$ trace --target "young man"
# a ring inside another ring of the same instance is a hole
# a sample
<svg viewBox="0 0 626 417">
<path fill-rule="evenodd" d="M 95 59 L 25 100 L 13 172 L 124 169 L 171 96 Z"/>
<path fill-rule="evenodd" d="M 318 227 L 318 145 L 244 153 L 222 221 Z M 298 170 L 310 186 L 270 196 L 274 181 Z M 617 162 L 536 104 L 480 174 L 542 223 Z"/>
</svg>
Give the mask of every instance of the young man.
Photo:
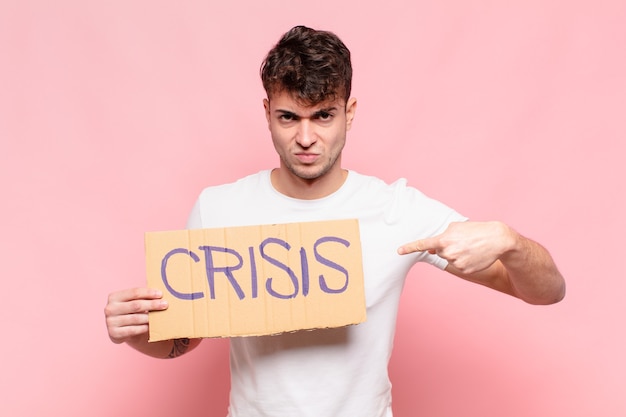
<svg viewBox="0 0 626 417">
<path fill-rule="evenodd" d="M 470 222 L 450 208 L 425 196 L 401 180 L 389 185 L 375 178 L 341 168 L 341 154 L 357 108 L 357 101 L 350 96 L 352 71 L 349 50 L 334 34 L 296 26 L 287 33 L 269 53 L 260 71 L 267 97 L 264 101 L 265 113 L 274 146 L 280 158 L 280 167 L 249 176 L 234 183 L 207 188 L 200 195 L 189 217 L 188 228 L 202 228 L 354 218 L 359 219 L 366 287 L 367 321 L 357 326 L 257 337 L 231 339 L 231 390 L 229 416 L 369 416 L 374 417 L 391 416 L 391 388 L 386 369 L 391 352 L 400 293 L 407 273 L 416 262 L 427 262 L 465 279 L 511 295 L 533 304 L 556 303 L 564 297 L 564 281 L 547 251 L 538 244 L 523 237 L 501 222 Z M 145 287 L 111 293 L 105 312 L 110 338 L 116 343 L 125 342 L 143 353 L 157 357 L 176 357 L 196 347 L 201 341 L 186 339 L 147 343 L 148 311 L 167 309 L 167 303 L 159 292 Z"/>
</svg>

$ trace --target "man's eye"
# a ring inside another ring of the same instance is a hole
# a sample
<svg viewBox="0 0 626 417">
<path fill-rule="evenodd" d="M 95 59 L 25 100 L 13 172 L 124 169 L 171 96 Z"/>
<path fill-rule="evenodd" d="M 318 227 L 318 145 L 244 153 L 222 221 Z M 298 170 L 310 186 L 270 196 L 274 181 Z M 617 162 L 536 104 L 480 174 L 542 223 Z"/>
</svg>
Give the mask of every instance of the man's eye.
<svg viewBox="0 0 626 417">
<path fill-rule="evenodd" d="M 317 114 L 317 118 L 323 121 L 327 121 L 331 119 L 333 115 L 327 112 L 321 112 Z"/>
<path fill-rule="evenodd" d="M 283 114 L 279 116 L 279 119 L 282 121 L 291 121 L 295 120 L 295 116 L 292 114 Z"/>
</svg>

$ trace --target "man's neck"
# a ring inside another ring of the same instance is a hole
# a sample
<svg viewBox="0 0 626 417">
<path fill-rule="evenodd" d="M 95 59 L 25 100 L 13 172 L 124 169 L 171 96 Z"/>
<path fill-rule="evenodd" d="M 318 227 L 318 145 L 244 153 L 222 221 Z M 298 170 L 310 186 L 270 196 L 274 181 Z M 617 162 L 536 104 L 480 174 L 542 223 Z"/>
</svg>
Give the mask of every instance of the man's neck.
<svg viewBox="0 0 626 417">
<path fill-rule="evenodd" d="M 348 175 L 348 171 L 343 169 L 338 169 L 328 173 L 321 177 L 313 179 L 305 179 L 295 176 L 285 168 L 283 167 L 272 170 L 270 177 L 273 187 L 280 193 L 292 198 L 306 200 L 311 200 L 323 198 L 339 190 L 346 180 Z"/>
</svg>

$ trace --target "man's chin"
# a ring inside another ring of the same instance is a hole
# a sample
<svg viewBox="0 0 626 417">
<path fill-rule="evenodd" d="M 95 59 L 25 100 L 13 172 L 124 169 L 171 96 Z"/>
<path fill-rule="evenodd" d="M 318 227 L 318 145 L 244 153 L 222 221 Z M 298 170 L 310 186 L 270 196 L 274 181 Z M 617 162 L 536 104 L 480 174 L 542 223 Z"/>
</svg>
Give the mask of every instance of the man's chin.
<svg viewBox="0 0 626 417">
<path fill-rule="evenodd" d="M 314 166 L 289 166 L 288 169 L 291 174 L 303 180 L 315 180 L 323 176 L 328 170 L 326 169 Z"/>
</svg>

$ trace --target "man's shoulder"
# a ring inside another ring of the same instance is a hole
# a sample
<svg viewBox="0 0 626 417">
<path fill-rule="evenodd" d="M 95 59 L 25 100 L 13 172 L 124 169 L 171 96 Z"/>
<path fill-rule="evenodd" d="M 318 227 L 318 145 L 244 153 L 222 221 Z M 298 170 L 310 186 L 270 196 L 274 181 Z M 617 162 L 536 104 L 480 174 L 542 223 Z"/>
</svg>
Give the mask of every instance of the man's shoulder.
<svg viewBox="0 0 626 417">
<path fill-rule="evenodd" d="M 408 182 L 406 178 L 398 178 L 392 181 L 388 181 L 379 177 L 371 175 L 363 174 L 354 171 L 350 171 L 350 175 L 353 186 L 365 191 L 372 193 L 381 192 L 387 192 L 391 194 L 403 193 L 407 192 L 422 194 L 419 190 L 414 187 L 408 185 Z"/>
<path fill-rule="evenodd" d="M 201 192 L 201 196 L 221 194 L 226 194 L 240 192 L 248 190 L 259 190 L 267 180 L 270 171 L 260 171 L 243 177 L 242 177 L 234 181 L 205 187 Z"/>
</svg>

